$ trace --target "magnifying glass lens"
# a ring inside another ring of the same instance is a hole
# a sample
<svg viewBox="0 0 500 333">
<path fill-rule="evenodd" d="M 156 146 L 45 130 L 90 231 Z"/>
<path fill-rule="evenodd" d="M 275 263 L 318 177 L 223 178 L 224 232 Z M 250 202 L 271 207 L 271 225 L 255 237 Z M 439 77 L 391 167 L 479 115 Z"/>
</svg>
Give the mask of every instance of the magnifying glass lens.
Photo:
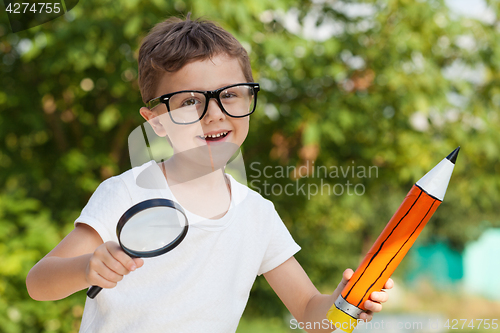
<svg viewBox="0 0 500 333">
<path fill-rule="evenodd" d="M 170 207 L 160 206 L 150 208 L 139 212 L 130 218 L 120 231 L 120 242 L 123 247 L 139 255 L 143 253 L 159 250 L 168 246 L 178 239 L 183 232 L 187 224 L 185 216 L 178 210 Z"/>
</svg>

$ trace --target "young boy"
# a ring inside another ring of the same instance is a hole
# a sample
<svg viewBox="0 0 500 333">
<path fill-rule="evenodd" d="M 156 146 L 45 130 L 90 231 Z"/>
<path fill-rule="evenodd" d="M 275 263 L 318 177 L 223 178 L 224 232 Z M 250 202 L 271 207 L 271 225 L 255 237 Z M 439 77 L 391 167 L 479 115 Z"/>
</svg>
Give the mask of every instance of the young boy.
<svg viewBox="0 0 500 333">
<path fill-rule="evenodd" d="M 48 254 L 33 267 L 27 278 L 27 287 L 31 297 L 37 300 L 53 300 L 60 299 L 93 285 L 105 288 L 95 299 L 87 299 L 80 332 L 235 332 L 256 276 L 262 274 L 298 322 L 324 323 L 327 312 L 352 274 L 352 270 L 346 270 L 338 287 L 332 295 L 321 295 L 293 256 L 300 248 L 293 240 L 271 203 L 224 173 L 223 166 L 231 155 L 245 140 L 249 127 L 249 115 L 254 111 L 259 87 L 253 80 L 247 52 L 231 34 L 209 21 L 190 20 L 188 15 L 186 20 L 171 18 L 157 25 L 143 41 L 139 56 L 139 81 L 142 97 L 147 106 L 140 109 L 140 113 L 149 123 L 158 136 L 167 137 L 174 150 L 174 156 L 160 163 L 150 162 L 140 168 L 149 170 L 160 186 L 151 189 L 140 186 L 135 168 L 103 182 L 95 192 L 75 223 L 75 228 Z M 174 200 L 183 206 L 192 227 L 178 247 L 165 255 L 147 259 L 131 258 L 120 249 L 115 234 L 116 224 L 122 214 L 133 205 L 144 200 L 158 197 Z M 373 312 L 379 312 L 388 297 L 385 292 L 374 292 L 364 306 L 370 311 L 361 315 L 362 320 L 371 320 Z M 392 288 L 390 279 L 384 287 Z"/>
</svg>

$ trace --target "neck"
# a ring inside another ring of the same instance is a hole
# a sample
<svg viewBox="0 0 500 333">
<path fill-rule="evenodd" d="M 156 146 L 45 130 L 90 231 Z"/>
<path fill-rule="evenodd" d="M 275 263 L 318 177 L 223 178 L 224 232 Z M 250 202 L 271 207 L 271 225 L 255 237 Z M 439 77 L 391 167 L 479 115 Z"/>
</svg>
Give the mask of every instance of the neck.
<svg viewBox="0 0 500 333">
<path fill-rule="evenodd" d="M 195 172 L 190 168 L 182 167 L 174 161 L 168 160 L 160 165 L 164 173 L 170 189 L 175 197 L 184 208 L 200 216 L 210 219 L 217 219 L 225 215 L 230 206 L 231 198 L 231 190 L 229 181 L 226 177 L 223 169 L 218 169 L 214 171 L 206 173 Z M 193 175 L 198 176 L 193 179 Z M 206 168 L 201 169 L 206 170 Z"/>
</svg>

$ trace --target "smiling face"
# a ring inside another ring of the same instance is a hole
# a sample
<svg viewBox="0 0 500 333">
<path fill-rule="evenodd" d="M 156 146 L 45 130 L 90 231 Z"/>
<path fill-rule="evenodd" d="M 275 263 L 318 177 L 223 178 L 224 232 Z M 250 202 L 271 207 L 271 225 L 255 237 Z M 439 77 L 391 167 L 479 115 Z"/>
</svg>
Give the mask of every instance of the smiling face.
<svg viewBox="0 0 500 333">
<path fill-rule="evenodd" d="M 222 111 L 215 99 L 210 99 L 206 113 L 200 121 L 188 125 L 174 123 L 169 115 L 165 104 L 158 105 L 152 111 L 144 107 L 139 111 L 143 117 L 150 122 L 157 135 L 162 136 L 168 135 L 174 149 L 174 154 L 192 149 L 209 145 L 213 147 L 220 145 L 233 145 L 239 147 L 244 141 L 248 133 L 249 125 L 249 117 L 237 118 L 230 117 Z M 184 90 L 210 91 L 234 84 L 246 82 L 240 63 L 236 58 L 232 58 L 224 54 L 220 54 L 210 59 L 192 62 L 182 67 L 178 72 L 164 74 L 156 91 L 157 96 Z"/>
</svg>

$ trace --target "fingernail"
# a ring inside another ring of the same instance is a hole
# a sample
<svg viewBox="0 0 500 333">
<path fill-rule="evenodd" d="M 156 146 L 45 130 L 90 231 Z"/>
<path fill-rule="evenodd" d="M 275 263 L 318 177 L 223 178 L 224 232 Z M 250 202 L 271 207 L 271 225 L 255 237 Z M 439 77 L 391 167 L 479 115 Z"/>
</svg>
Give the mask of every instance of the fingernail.
<svg viewBox="0 0 500 333">
<path fill-rule="evenodd" d="M 133 264 L 130 266 L 130 270 L 133 271 L 137 268 L 135 264 Z"/>
</svg>

